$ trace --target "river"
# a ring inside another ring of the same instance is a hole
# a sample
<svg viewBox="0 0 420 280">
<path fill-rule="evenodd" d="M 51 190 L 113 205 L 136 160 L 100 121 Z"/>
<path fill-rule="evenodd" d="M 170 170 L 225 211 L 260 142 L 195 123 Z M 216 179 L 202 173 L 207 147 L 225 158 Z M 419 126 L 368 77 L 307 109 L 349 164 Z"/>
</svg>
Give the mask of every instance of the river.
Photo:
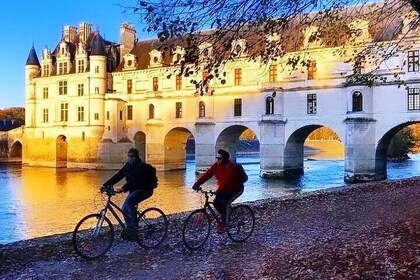
<svg viewBox="0 0 420 280">
<path fill-rule="evenodd" d="M 63 169 L 22 167 L 21 165 L 3 164 L 0 168 L 0 245 L 20 240 L 66 232 L 72 231 L 75 225 L 83 216 L 97 210 L 102 206 L 103 200 L 98 191 L 100 185 L 116 172 L 115 171 L 95 170 L 69 170 Z M 245 191 L 238 201 L 252 201 L 266 198 L 286 196 L 290 194 L 343 186 L 344 160 L 305 160 L 304 167 L 304 174 L 294 179 L 285 180 L 275 179 L 266 180 L 258 177 L 259 169 L 258 158 L 252 157 L 242 157 L 237 160 L 244 163 L 244 167 L 249 176 L 249 180 L 246 184 Z M 143 207 L 155 205 L 168 214 L 190 210 L 198 207 L 201 203 L 200 196 L 190 189 L 196 178 L 193 160 L 188 160 L 187 169 L 182 171 L 158 172 L 160 184 L 152 198 L 142 203 Z M 400 163 L 388 163 L 388 179 L 408 178 L 420 175 L 420 154 L 410 155 L 411 159 Z M 210 187 L 214 186 L 214 181 L 208 181 L 205 186 Z M 116 200 L 121 203 L 125 195 L 119 195 Z"/>
</svg>

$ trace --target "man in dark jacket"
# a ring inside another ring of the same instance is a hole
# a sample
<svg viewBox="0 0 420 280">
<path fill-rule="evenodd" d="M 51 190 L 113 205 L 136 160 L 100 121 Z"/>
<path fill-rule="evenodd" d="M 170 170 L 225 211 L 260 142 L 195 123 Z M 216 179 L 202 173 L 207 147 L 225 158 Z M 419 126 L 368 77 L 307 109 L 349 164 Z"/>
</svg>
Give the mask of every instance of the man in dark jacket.
<svg viewBox="0 0 420 280">
<path fill-rule="evenodd" d="M 123 233 L 123 238 L 132 239 L 132 236 L 138 226 L 136 218 L 137 214 L 137 204 L 145 200 L 153 195 L 153 191 L 157 184 L 156 169 L 152 166 L 142 161 L 139 155 L 139 150 L 132 148 L 127 152 L 128 159 L 126 164 L 111 178 L 103 184 L 103 188 L 107 188 L 111 187 L 124 178 L 126 179 L 126 183 L 120 189 L 114 190 L 118 193 L 125 192 L 129 193 L 124 202 L 122 208 L 128 215 L 124 214 L 125 222 L 127 226 L 127 231 Z"/>
</svg>

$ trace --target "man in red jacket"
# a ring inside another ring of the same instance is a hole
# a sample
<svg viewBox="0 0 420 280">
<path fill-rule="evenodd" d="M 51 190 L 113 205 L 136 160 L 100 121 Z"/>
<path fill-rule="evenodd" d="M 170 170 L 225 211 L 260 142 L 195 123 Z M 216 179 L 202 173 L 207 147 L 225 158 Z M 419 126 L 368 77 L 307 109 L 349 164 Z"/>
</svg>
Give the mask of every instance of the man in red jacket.
<svg viewBox="0 0 420 280">
<path fill-rule="evenodd" d="M 214 176 L 216 177 L 218 187 L 216 191 L 216 195 L 213 203 L 217 211 L 221 214 L 222 222 L 218 225 L 217 230 L 218 233 L 224 233 L 228 224 L 228 220 L 230 212 L 230 204 L 243 193 L 244 187 L 244 180 L 239 166 L 230 160 L 230 156 L 228 152 L 220 148 L 217 153 L 217 162 L 212 165 L 195 183 L 192 188 L 197 191 L 201 189 L 200 185 L 201 185 Z"/>
</svg>

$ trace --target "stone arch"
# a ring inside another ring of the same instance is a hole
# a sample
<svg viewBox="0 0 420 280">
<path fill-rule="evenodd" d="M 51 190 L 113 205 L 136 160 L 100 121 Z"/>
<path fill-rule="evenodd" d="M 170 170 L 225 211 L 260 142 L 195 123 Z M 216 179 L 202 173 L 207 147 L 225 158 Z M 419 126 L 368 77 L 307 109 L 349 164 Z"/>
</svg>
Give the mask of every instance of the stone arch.
<svg viewBox="0 0 420 280">
<path fill-rule="evenodd" d="M 68 147 L 67 146 L 67 137 L 63 135 L 59 135 L 56 139 L 56 167 L 67 167 L 67 151 Z"/>
<path fill-rule="evenodd" d="M 144 161 L 146 161 L 146 135 L 145 133 L 141 131 L 137 131 L 134 135 L 133 139 L 134 145 L 134 146 L 139 152 L 140 158 Z"/>
<path fill-rule="evenodd" d="M 322 127 L 326 127 L 334 131 L 334 130 L 329 127 L 321 125 L 315 124 L 311 124 L 313 125 L 308 125 L 300 128 L 294 131 L 288 138 L 285 145 L 284 154 L 284 169 L 286 174 L 298 174 L 303 172 L 304 162 L 304 145 L 305 141 L 312 132 Z"/>
<path fill-rule="evenodd" d="M 187 156 L 186 147 L 188 139 L 192 137 L 193 135 L 190 130 L 182 127 L 177 127 L 170 130 L 166 135 L 164 141 L 164 170 L 173 170 L 186 169 L 186 154 Z"/>
<path fill-rule="evenodd" d="M 419 121 L 411 121 L 409 122 L 402 123 L 390 129 L 382 136 L 378 142 L 376 147 L 375 158 L 375 172 L 376 180 L 383 180 L 387 178 L 387 151 L 393 137 L 402 129 L 410 125 L 420 123 Z"/>
<path fill-rule="evenodd" d="M 15 141 L 12 145 L 10 149 L 9 156 L 9 158 L 22 158 L 22 143 L 19 141 Z"/>
<path fill-rule="evenodd" d="M 242 125 L 234 125 L 226 128 L 222 131 L 221 132 L 217 138 L 215 148 L 215 153 L 216 155 L 218 149 L 222 149 L 226 150 L 230 153 L 231 159 L 231 160 L 236 161 L 240 136 L 248 129 L 255 133 L 252 129 Z"/>
</svg>

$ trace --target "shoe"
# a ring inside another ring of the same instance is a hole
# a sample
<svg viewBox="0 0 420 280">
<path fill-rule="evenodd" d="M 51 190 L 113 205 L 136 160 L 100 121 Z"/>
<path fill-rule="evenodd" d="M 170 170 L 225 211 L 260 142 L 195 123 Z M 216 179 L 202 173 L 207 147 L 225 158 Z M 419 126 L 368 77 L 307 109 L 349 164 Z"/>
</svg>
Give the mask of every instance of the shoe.
<svg viewBox="0 0 420 280">
<path fill-rule="evenodd" d="M 222 234 L 226 232 L 226 225 L 222 223 L 220 223 L 219 225 L 218 223 L 217 229 L 217 233 Z"/>
</svg>

